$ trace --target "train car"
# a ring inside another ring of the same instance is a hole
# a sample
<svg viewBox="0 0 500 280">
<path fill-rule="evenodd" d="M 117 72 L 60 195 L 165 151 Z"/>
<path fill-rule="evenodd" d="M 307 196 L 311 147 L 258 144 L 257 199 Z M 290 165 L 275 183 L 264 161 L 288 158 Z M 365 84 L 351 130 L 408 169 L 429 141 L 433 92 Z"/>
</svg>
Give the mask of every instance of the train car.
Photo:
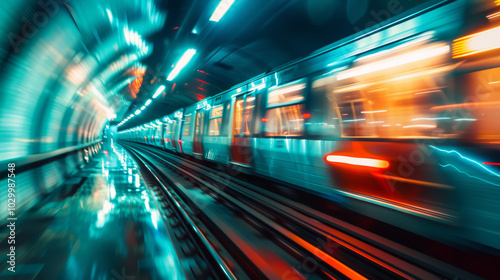
<svg viewBox="0 0 500 280">
<path fill-rule="evenodd" d="M 381 27 L 357 34 L 319 50 L 308 57 L 291 63 L 236 86 L 229 90 L 185 108 L 179 141 L 182 145 L 182 153 L 227 165 L 309 189 L 326 196 L 359 213 L 437 240 L 479 244 L 500 249 L 500 178 L 499 159 L 500 127 L 496 120 L 500 118 L 500 65 L 499 57 L 500 44 L 499 9 L 493 1 L 458 1 L 436 1 L 427 6 L 407 13 Z"/>
</svg>

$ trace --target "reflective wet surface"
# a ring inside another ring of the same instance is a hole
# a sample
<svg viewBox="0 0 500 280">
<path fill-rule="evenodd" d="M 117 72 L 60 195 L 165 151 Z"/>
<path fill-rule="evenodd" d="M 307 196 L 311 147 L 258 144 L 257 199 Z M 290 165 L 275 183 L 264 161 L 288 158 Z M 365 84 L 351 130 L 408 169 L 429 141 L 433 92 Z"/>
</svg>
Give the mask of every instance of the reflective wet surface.
<svg viewBox="0 0 500 280">
<path fill-rule="evenodd" d="M 121 147 L 115 146 L 100 153 L 78 176 L 67 181 L 64 194 L 54 195 L 40 202 L 29 211 L 19 216 L 16 226 L 16 273 L 8 271 L 6 261 L 8 232 L 2 228 L 0 237 L 1 241 L 0 262 L 0 279 L 182 279 L 186 278 L 172 243 L 152 197 L 146 188 L 134 161 Z"/>
</svg>

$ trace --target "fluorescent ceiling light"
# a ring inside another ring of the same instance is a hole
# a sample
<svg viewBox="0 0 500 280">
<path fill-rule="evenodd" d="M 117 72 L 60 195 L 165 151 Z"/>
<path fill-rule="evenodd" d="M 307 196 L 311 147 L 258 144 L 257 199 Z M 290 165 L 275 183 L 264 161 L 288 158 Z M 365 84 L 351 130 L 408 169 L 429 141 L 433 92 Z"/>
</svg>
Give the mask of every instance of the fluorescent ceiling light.
<svg viewBox="0 0 500 280">
<path fill-rule="evenodd" d="M 108 9 L 106 9 L 108 17 L 111 23 L 113 22 L 113 17 L 111 11 Z"/>
<path fill-rule="evenodd" d="M 141 112 L 141 110 L 136 110 L 135 113 L 135 115 L 139 115 Z"/>
<path fill-rule="evenodd" d="M 233 4 L 234 0 L 222 0 L 217 7 L 212 15 L 210 19 L 210 21 L 213 21 L 218 22 L 224 15 L 230 7 Z"/>
<path fill-rule="evenodd" d="M 145 104 L 145 106 L 147 106 L 153 101 L 150 99 L 148 99 Z"/>
<path fill-rule="evenodd" d="M 168 81 L 172 81 L 179 73 L 189 62 L 196 53 L 196 50 L 194 49 L 188 49 L 181 58 L 178 62 L 177 64 L 167 78 Z"/>
<path fill-rule="evenodd" d="M 147 107 L 145 106 L 143 106 L 139 109 L 142 110 L 143 110 Z"/>
<path fill-rule="evenodd" d="M 165 86 L 163 85 L 159 87 L 153 96 L 153 98 L 154 98 L 158 97 L 160 93 L 162 93 L 165 88 Z"/>
</svg>

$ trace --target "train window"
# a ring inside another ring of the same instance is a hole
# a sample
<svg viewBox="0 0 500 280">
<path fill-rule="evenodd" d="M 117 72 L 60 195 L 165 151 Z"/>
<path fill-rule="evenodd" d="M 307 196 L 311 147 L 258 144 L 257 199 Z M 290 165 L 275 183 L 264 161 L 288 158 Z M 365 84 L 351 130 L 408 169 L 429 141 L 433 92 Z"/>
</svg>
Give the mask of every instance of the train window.
<svg viewBox="0 0 500 280">
<path fill-rule="evenodd" d="M 252 115 L 255 107 L 255 98 L 254 96 L 250 96 L 246 98 L 246 102 L 244 115 L 243 119 L 244 131 L 244 135 L 250 135 L 251 133 L 251 124 L 253 119 Z"/>
<path fill-rule="evenodd" d="M 191 116 L 186 116 L 184 120 L 183 126 L 183 130 L 182 135 L 184 136 L 188 136 L 190 133 L 190 128 Z"/>
<path fill-rule="evenodd" d="M 447 53 L 449 46 L 439 43 L 422 45 L 411 45 L 399 48 L 393 52 L 383 53 L 377 56 L 359 60 L 354 67 L 338 73 L 334 88 L 330 91 L 331 109 L 337 111 L 341 126 L 341 136 L 346 137 L 417 138 L 430 138 L 453 137 L 453 115 L 431 109 L 450 103 L 447 94 L 447 75 L 452 68 Z M 410 61 L 415 52 L 429 58 L 419 60 L 418 63 L 404 63 L 405 59 Z M 399 64 L 391 64 L 395 56 L 398 57 Z M 377 71 L 373 69 L 382 69 Z"/>
<path fill-rule="evenodd" d="M 210 119 L 211 118 L 222 117 L 223 111 L 223 106 L 218 106 L 211 109 Z"/>
<path fill-rule="evenodd" d="M 304 133 L 303 104 L 295 104 L 301 102 L 305 99 L 304 95 L 305 83 L 296 83 L 291 85 L 273 90 L 270 91 L 267 96 L 267 110 L 265 120 L 265 132 L 266 136 L 302 136 Z"/>
<path fill-rule="evenodd" d="M 328 97 L 328 94 L 333 87 L 335 80 L 335 76 L 329 75 L 324 75 L 315 79 L 312 85 L 310 110 L 305 113 L 308 117 L 305 122 L 306 130 L 309 135 L 320 136 L 340 136 L 340 128 L 339 119 L 336 111 L 329 109 L 330 101 Z"/>
<path fill-rule="evenodd" d="M 243 106 L 243 98 L 242 100 L 241 98 L 236 100 L 235 105 L 233 123 L 233 135 L 239 135 L 241 131 L 242 120 Z"/>
<path fill-rule="evenodd" d="M 210 119 L 209 124 L 209 130 L 208 135 L 215 136 L 221 135 L 220 134 L 220 130 L 222 122 L 223 111 L 224 107 L 223 106 L 219 106 L 211 109 Z"/>
<path fill-rule="evenodd" d="M 458 129 L 467 130 L 469 138 L 482 143 L 498 143 L 500 138 L 500 127 L 499 123 L 500 117 L 500 110 L 497 108 L 500 103 L 500 68 L 494 68 L 465 74 L 457 78 L 462 84 L 461 86 L 464 90 L 465 99 L 463 103 L 436 107 L 432 109 L 441 112 L 458 111 L 457 117 L 455 118 L 454 122 Z"/>
<path fill-rule="evenodd" d="M 195 124 L 195 133 L 194 131 L 195 136 L 203 134 L 204 120 L 204 111 L 202 110 L 196 113 Z"/>
<path fill-rule="evenodd" d="M 303 92 L 306 86 L 306 83 L 300 83 L 270 91 L 267 97 L 268 98 L 267 103 L 268 107 L 271 107 L 281 105 L 296 103 L 303 101 L 304 97 Z"/>
<path fill-rule="evenodd" d="M 262 99 L 262 94 L 260 94 L 256 96 L 255 103 L 255 107 L 254 120 L 255 118 L 254 125 L 254 134 L 259 134 L 261 130 L 262 122 L 258 120 L 261 118 L 259 116 L 261 115 L 260 106 L 256 104 L 259 104 L 261 104 L 263 97 Z"/>
<path fill-rule="evenodd" d="M 268 109 L 266 116 L 267 122 L 266 120 L 265 131 L 267 136 L 299 136 L 303 135 L 304 131 L 304 120 L 302 116 L 302 113 L 304 105 L 302 104 L 293 105 Z"/>
</svg>

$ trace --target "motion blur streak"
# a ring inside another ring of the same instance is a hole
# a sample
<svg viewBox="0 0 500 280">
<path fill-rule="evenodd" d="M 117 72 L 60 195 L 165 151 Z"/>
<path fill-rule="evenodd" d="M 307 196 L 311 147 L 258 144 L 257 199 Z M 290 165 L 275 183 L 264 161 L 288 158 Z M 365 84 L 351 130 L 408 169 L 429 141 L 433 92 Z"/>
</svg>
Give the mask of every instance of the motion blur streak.
<svg viewBox="0 0 500 280">
<path fill-rule="evenodd" d="M 458 58 L 476 54 L 500 48 L 500 27 L 496 27 L 488 30 L 467 36 L 461 38 L 454 41 L 453 50 L 453 57 Z"/>
<path fill-rule="evenodd" d="M 327 161 L 333 163 L 343 163 L 353 165 L 370 167 L 381 168 L 385 168 L 389 167 L 389 162 L 388 162 L 384 160 L 375 159 L 363 158 L 359 158 L 346 156 L 328 155 L 326 158 Z"/>
</svg>

